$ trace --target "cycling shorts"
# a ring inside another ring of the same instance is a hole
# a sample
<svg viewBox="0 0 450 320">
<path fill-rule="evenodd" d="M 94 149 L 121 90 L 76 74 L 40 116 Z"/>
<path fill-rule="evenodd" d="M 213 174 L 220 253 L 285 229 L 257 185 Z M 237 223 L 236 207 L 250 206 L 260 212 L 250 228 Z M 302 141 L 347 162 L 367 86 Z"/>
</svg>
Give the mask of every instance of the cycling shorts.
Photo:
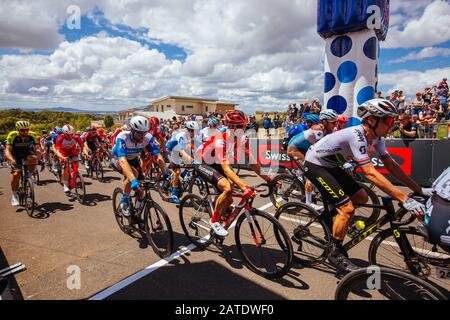
<svg viewBox="0 0 450 320">
<path fill-rule="evenodd" d="M 346 171 L 339 167 L 334 167 L 330 168 L 319 166 L 310 162 L 306 161 L 304 165 L 304 172 L 309 181 L 314 184 L 326 201 L 338 207 L 343 205 L 350 201 L 350 197 L 357 193 L 362 188 Z"/>
<path fill-rule="evenodd" d="M 94 142 L 92 141 L 87 141 L 87 144 L 90 150 L 94 153 L 97 151 L 97 145 L 95 141 Z"/>
<path fill-rule="evenodd" d="M 429 232 L 431 243 L 438 243 L 448 252 L 450 252 L 450 201 L 447 201 L 435 194 L 428 200 L 426 205 L 427 213 L 425 219 L 426 225 Z"/>
<path fill-rule="evenodd" d="M 79 154 L 77 149 L 76 146 L 75 146 L 70 149 L 62 149 L 62 148 L 58 150 L 64 158 L 65 157 L 73 158 L 75 157 L 77 158 L 76 160 L 74 159 L 74 161 L 78 161 L 78 153 Z"/>
<path fill-rule="evenodd" d="M 209 165 L 203 164 L 194 164 L 194 166 L 198 171 L 203 179 L 212 185 L 217 187 L 220 180 L 226 177 L 226 176 L 221 166 L 222 165 L 216 164 Z"/>
<path fill-rule="evenodd" d="M 131 167 L 137 170 L 138 174 L 137 180 L 144 180 L 144 176 L 143 176 L 140 164 L 139 157 L 137 157 L 133 159 L 127 159 L 128 162 Z M 123 171 L 121 166 L 119 162 L 119 158 L 115 157 L 114 156 L 111 160 L 111 164 L 113 169 L 121 174 L 123 174 Z"/>
</svg>

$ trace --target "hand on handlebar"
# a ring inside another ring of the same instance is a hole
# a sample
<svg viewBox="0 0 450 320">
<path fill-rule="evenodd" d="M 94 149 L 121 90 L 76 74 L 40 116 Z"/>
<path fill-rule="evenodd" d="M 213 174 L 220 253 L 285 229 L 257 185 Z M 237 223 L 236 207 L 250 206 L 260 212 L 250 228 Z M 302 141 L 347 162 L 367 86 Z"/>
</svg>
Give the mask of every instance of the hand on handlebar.
<svg viewBox="0 0 450 320">
<path fill-rule="evenodd" d="M 424 188 L 422 187 L 420 192 L 419 194 L 426 197 L 431 197 L 433 194 L 433 189 L 431 188 Z"/>
<path fill-rule="evenodd" d="M 131 182 L 131 187 L 134 191 L 138 191 L 140 189 L 140 185 L 138 179 L 133 179 Z"/>
<path fill-rule="evenodd" d="M 256 194 L 251 187 L 247 186 L 242 190 L 243 192 L 243 194 L 246 199 L 249 200 L 253 199 L 256 195 Z"/>
</svg>

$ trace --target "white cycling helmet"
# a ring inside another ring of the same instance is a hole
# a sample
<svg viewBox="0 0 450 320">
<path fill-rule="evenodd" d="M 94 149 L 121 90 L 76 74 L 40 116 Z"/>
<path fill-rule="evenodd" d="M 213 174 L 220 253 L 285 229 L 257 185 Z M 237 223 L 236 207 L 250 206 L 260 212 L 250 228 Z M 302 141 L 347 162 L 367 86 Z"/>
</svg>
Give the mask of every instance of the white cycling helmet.
<svg viewBox="0 0 450 320">
<path fill-rule="evenodd" d="M 66 134 L 74 134 L 74 128 L 69 124 L 65 125 L 64 125 L 62 129 L 63 133 Z"/>
<path fill-rule="evenodd" d="M 148 132 L 150 128 L 150 125 L 148 119 L 142 116 L 135 116 L 130 119 L 129 124 L 132 130 L 142 132 Z"/>
<path fill-rule="evenodd" d="M 331 109 L 325 109 L 320 112 L 319 117 L 321 121 L 324 120 L 328 121 L 333 122 L 338 120 L 338 116 L 337 112 Z"/>
<path fill-rule="evenodd" d="M 358 116 L 363 120 L 370 116 L 374 116 L 380 118 L 392 116 L 390 117 L 396 117 L 398 114 L 398 109 L 393 103 L 388 100 L 384 99 L 371 99 L 362 104 L 358 107 L 357 112 Z"/>
<path fill-rule="evenodd" d="M 188 121 L 185 123 L 185 127 L 189 130 L 198 130 L 199 128 L 199 126 L 197 122 L 195 121 Z"/>
</svg>

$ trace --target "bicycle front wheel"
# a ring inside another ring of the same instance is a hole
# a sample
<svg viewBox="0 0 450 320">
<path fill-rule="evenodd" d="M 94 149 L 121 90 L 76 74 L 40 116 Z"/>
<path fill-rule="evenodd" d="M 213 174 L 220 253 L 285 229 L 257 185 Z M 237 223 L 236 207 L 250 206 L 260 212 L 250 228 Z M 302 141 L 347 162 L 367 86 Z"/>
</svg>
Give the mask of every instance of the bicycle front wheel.
<svg viewBox="0 0 450 320">
<path fill-rule="evenodd" d="M 26 179 L 25 184 L 24 200 L 24 204 L 26 211 L 29 216 L 32 216 L 33 213 L 35 208 L 35 201 L 34 186 L 30 179 Z"/>
<path fill-rule="evenodd" d="M 156 254 L 162 258 L 170 256 L 173 251 L 173 235 L 172 226 L 169 218 L 167 214 L 161 206 L 153 201 L 151 201 L 146 204 L 144 215 L 144 219 L 145 229 L 147 240 L 154 250 Z"/>
<path fill-rule="evenodd" d="M 393 269 L 375 266 L 367 268 L 363 268 L 352 272 L 345 276 L 339 284 L 334 295 L 336 300 L 447 300 L 444 294 L 431 284 L 405 272 Z"/>
<path fill-rule="evenodd" d="M 370 244 L 369 251 L 369 263 L 378 265 L 408 272 L 412 272 L 416 276 L 429 280 L 450 292 L 450 284 L 448 279 L 442 278 L 439 273 L 439 269 L 447 269 L 450 264 L 450 254 L 440 247 L 429 242 L 425 234 L 413 227 L 400 227 L 395 232 L 391 229 L 387 229 L 377 234 Z M 396 241 L 397 236 L 404 236 L 406 243 L 413 250 L 414 258 L 406 262 L 402 252 Z"/>
<path fill-rule="evenodd" d="M 279 222 L 272 216 L 262 211 L 253 209 L 249 216 L 246 214 L 241 214 L 237 220 L 235 232 L 235 239 L 238 250 L 248 268 L 257 274 L 269 279 L 273 279 L 280 278 L 287 274 L 292 266 L 293 254 L 292 244 L 287 233 Z"/>
<path fill-rule="evenodd" d="M 84 203 L 86 193 L 84 180 L 80 172 L 77 172 L 77 173 L 75 177 L 75 181 L 74 185 L 75 191 L 76 196 L 79 203 L 82 204 Z"/>
<path fill-rule="evenodd" d="M 275 217 L 282 225 L 291 237 L 292 242 L 294 249 L 294 261 L 306 266 L 312 266 L 322 263 L 326 258 L 328 250 L 331 233 L 326 223 L 320 214 L 306 204 L 291 202 L 285 204 L 276 211 Z"/>
</svg>

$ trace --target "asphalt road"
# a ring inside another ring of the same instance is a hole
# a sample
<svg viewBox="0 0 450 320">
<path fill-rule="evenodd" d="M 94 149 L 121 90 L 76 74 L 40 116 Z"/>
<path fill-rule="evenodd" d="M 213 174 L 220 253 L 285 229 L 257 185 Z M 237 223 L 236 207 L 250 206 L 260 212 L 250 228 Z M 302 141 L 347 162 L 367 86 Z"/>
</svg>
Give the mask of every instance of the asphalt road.
<svg viewBox="0 0 450 320">
<path fill-rule="evenodd" d="M 233 230 L 220 248 L 213 245 L 204 250 L 188 250 L 190 243 L 184 235 L 178 217 L 178 210 L 174 204 L 163 202 L 155 192 L 154 196 L 170 216 L 173 228 L 176 250 L 182 250 L 173 261 L 161 260 L 142 238 L 129 236 L 121 232 L 114 218 L 111 199 L 114 188 L 121 186 L 121 179 L 118 173 L 110 171 L 105 172 L 106 183 L 86 178 L 87 204 L 83 205 L 67 197 L 53 176 L 46 171 L 40 176 L 43 184 L 35 188 L 37 209 L 33 217 L 28 216 L 25 210 L 10 207 L 10 169 L 2 167 L 0 171 L 0 268 L 19 262 L 26 264 L 27 270 L 16 275 L 10 286 L 8 297 L 28 299 L 191 299 L 313 299 L 333 299 L 335 289 L 339 281 L 335 274 L 335 270 L 326 264 L 311 268 L 294 265 L 289 274 L 280 280 L 270 281 L 255 274 L 244 266 L 235 247 Z M 361 266 L 367 266 L 369 241 L 366 240 L 351 250 L 350 255 L 354 262 Z M 268 199 L 258 197 L 253 204 L 258 208 L 262 207 L 271 213 L 276 212 Z M 263 182 L 252 173 L 243 172 L 243 177 L 250 186 Z M 80 270 L 80 286 L 73 289 L 73 270 Z"/>
</svg>

